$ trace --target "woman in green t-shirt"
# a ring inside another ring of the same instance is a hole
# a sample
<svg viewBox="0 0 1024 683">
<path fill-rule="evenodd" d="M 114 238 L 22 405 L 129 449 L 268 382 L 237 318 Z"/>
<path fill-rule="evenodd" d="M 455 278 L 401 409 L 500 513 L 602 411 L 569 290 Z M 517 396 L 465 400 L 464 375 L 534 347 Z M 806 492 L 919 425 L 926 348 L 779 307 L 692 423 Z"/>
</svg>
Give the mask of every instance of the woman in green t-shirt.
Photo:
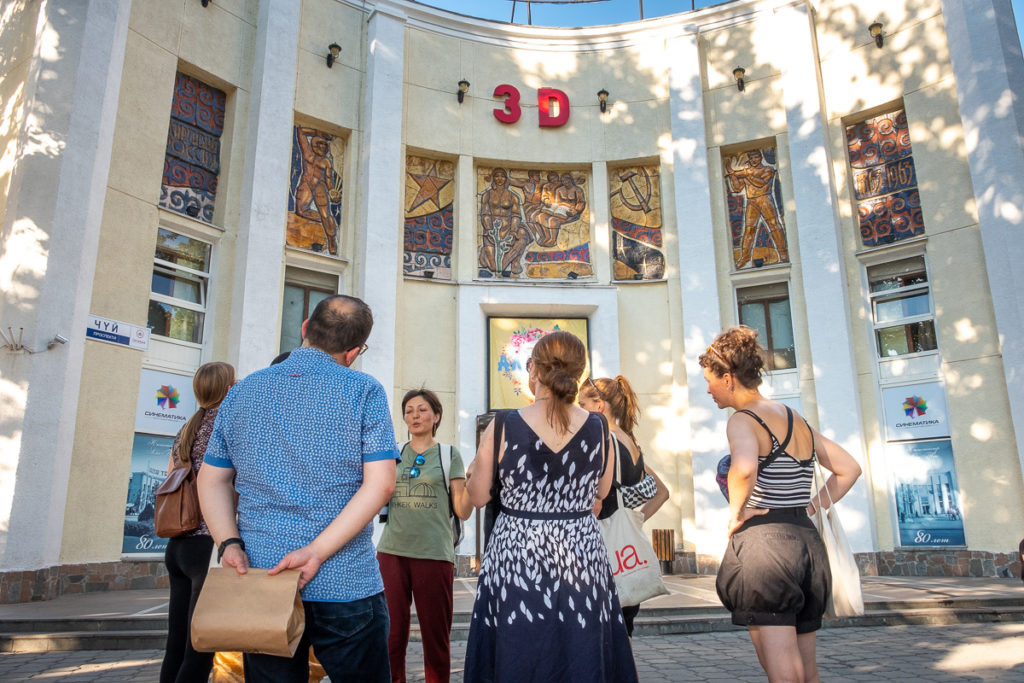
<svg viewBox="0 0 1024 683">
<path fill-rule="evenodd" d="M 426 682 L 448 683 L 450 676 L 450 633 L 453 609 L 453 589 L 455 554 L 452 514 L 467 520 L 473 509 L 465 488 L 465 469 L 458 449 L 439 443 L 434 439 L 443 412 L 439 397 L 428 389 L 409 391 L 402 400 L 403 417 L 411 439 L 401 449 L 402 461 L 398 466 L 396 487 L 388 507 L 387 521 L 377 551 L 390 617 L 389 650 L 392 682 L 405 682 L 405 660 L 410 628 L 410 604 L 415 600 L 423 647 Z"/>
</svg>

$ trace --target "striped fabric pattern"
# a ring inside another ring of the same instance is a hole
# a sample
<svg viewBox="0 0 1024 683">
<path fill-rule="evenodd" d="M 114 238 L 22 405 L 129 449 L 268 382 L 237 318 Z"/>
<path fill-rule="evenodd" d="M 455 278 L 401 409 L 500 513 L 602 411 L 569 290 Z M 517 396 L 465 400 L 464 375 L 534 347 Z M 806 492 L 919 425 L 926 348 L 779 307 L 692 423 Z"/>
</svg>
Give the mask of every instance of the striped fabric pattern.
<svg viewBox="0 0 1024 683">
<path fill-rule="evenodd" d="M 765 508 L 806 507 L 810 500 L 816 451 L 812 449 L 812 457 L 804 461 L 796 459 L 785 450 L 789 443 L 793 426 L 793 412 L 787 408 L 789 430 L 782 445 L 764 421 L 750 410 L 740 411 L 754 418 L 767 432 L 770 438 L 772 447 L 769 453 L 761 459 L 756 482 L 746 506 L 753 508 Z"/>
</svg>

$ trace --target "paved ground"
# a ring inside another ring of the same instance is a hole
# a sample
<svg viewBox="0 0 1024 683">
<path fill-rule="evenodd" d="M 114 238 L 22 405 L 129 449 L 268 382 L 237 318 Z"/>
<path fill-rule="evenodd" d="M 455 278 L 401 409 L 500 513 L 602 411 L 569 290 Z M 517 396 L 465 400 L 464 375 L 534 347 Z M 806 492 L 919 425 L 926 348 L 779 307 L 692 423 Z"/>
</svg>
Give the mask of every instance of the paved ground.
<svg viewBox="0 0 1024 683">
<path fill-rule="evenodd" d="M 1024 624 L 969 624 L 950 626 L 900 626 L 830 629 L 819 632 L 819 662 L 822 681 L 898 681 L 902 683 L 944 683 L 948 681 L 992 681 L 1024 683 Z M 745 631 L 705 634 L 639 637 L 633 641 L 643 683 L 707 682 L 714 681 L 762 682 L 766 681 Z M 74 683 L 128 681 L 157 682 L 162 652 L 154 650 L 136 651 L 90 651 L 0 655 L 0 681 L 11 683 L 26 681 L 68 681 Z M 412 681 L 422 681 L 422 658 L 419 643 L 409 644 L 409 671 Z M 454 642 L 453 647 L 453 682 L 459 683 L 466 642 Z"/>
</svg>

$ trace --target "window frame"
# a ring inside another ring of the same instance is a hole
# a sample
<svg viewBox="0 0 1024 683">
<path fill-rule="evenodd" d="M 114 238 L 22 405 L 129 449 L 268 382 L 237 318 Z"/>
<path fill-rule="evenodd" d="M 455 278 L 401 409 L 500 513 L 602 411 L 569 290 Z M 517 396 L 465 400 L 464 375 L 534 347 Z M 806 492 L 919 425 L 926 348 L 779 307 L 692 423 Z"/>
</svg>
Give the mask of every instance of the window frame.
<svg viewBox="0 0 1024 683">
<path fill-rule="evenodd" d="M 931 288 L 932 281 L 925 252 L 908 254 L 893 254 L 893 258 L 864 264 L 864 269 L 869 315 L 876 361 L 916 358 L 939 354 L 940 348 L 936 323 L 936 313 Z M 886 329 L 903 327 L 908 349 L 912 348 L 912 341 L 909 336 L 909 326 L 929 320 L 932 324 L 932 329 L 935 341 L 935 348 L 922 351 L 908 351 L 908 353 L 889 355 L 883 353 L 879 332 Z M 925 282 L 878 291 L 871 291 L 872 281 L 871 269 L 893 264 L 915 260 L 920 259 L 922 263 L 922 271 L 925 277 Z M 877 305 L 881 302 L 896 300 L 922 294 L 927 295 L 928 313 L 905 316 L 880 322 L 877 318 Z"/>
<path fill-rule="evenodd" d="M 342 279 L 339 273 L 309 267 L 308 263 L 294 263 L 289 260 L 286 264 L 285 272 L 282 281 L 280 318 L 281 328 L 278 335 L 278 344 L 279 354 L 290 350 L 282 347 L 284 332 L 284 305 L 286 293 L 286 287 L 295 287 L 303 290 L 303 307 L 305 314 L 299 317 L 303 320 L 307 319 L 312 312 L 310 308 L 310 293 L 315 291 L 330 296 L 340 293 Z M 333 290 L 325 282 L 321 284 L 315 281 L 319 279 L 325 280 L 330 277 L 335 281 Z"/>
<path fill-rule="evenodd" d="M 769 373 L 790 372 L 798 370 L 799 364 L 796 346 L 796 332 L 793 325 L 793 309 L 789 281 L 774 281 L 776 282 L 753 283 L 741 286 L 737 284 L 735 291 L 735 298 L 737 315 L 736 320 L 741 324 L 747 324 L 743 322 L 742 309 L 744 305 L 761 304 L 763 308 L 764 314 L 766 339 L 761 340 L 766 352 L 765 363 L 765 371 Z M 781 301 L 785 301 L 789 307 L 790 329 L 790 334 L 792 338 L 793 362 L 792 367 L 780 368 L 775 367 L 775 346 L 771 344 L 772 336 L 772 326 L 769 305 Z M 742 292 L 769 288 L 778 286 L 785 287 L 785 294 L 765 294 L 747 301 L 741 301 Z"/>
<path fill-rule="evenodd" d="M 199 342 L 161 334 L 150 328 L 151 335 L 157 339 L 171 343 L 202 349 L 207 341 L 207 321 L 211 314 L 210 300 L 215 244 L 212 240 L 203 238 L 189 232 L 185 232 L 161 223 L 157 226 L 158 232 L 162 230 L 184 238 L 203 243 L 208 247 L 207 262 L 208 270 L 205 272 L 156 257 L 158 248 L 154 247 L 153 266 L 150 278 L 150 288 L 147 301 L 153 301 L 202 314 L 202 321 L 200 325 Z M 199 303 L 154 291 L 152 283 L 153 274 L 159 272 L 172 277 L 179 273 L 199 282 Z M 147 317 L 147 327 L 151 326 Z"/>
</svg>

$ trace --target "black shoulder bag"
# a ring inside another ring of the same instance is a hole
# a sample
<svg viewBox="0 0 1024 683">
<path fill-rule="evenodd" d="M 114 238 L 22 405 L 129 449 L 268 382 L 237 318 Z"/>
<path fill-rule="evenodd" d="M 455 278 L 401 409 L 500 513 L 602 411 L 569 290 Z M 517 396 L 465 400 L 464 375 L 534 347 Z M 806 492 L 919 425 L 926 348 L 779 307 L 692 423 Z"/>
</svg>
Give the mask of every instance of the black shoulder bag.
<svg viewBox="0 0 1024 683">
<path fill-rule="evenodd" d="M 501 483 L 499 475 L 499 457 L 505 419 L 508 411 L 498 410 L 492 422 L 494 429 L 493 468 L 492 485 L 490 491 L 491 498 L 484 508 L 483 530 L 484 548 L 486 549 L 488 543 L 501 507 L 500 501 Z"/>
</svg>

